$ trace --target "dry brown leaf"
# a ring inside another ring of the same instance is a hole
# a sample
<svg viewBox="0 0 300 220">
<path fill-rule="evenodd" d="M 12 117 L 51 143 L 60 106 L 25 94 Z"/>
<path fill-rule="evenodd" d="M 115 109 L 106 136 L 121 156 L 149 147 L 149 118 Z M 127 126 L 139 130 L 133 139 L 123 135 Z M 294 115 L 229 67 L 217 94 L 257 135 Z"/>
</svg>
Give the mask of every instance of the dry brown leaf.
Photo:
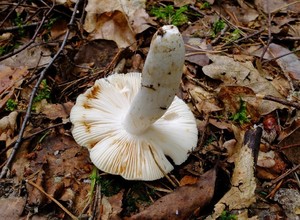
<svg viewBox="0 0 300 220">
<path fill-rule="evenodd" d="M 240 108 L 241 103 L 241 99 L 246 102 L 246 108 L 249 119 L 253 121 L 257 121 L 260 116 L 258 112 L 260 101 L 257 99 L 253 90 L 247 87 L 239 86 L 222 86 L 218 95 L 220 101 L 221 100 L 224 105 L 225 109 L 225 111 L 232 114 L 232 115 L 238 112 Z"/>
<path fill-rule="evenodd" d="M 271 43 L 268 48 L 263 58 L 269 60 L 275 58 L 279 58 L 275 60 L 281 68 L 284 74 L 289 78 L 291 78 L 295 80 L 300 80 L 300 63 L 299 58 L 288 49 L 277 44 Z M 251 53 L 256 56 L 261 57 L 262 54 L 264 50 L 264 48 L 259 48 L 255 50 L 256 49 L 252 48 L 256 51 L 252 51 Z M 281 79 L 281 83 L 283 83 L 282 81 Z"/>
<path fill-rule="evenodd" d="M 46 195 L 44 194 L 37 188 L 28 183 L 27 182 L 26 186 L 28 193 L 27 204 L 30 206 L 40 206 L 44 205 L 47 199 Z M 35 182 L 36 185 L 42 188 L 45 181 L 45 172 L 42 170 L 39 171 L 37 176 Z"/>
<path fill-rule="evenodd" d="M 259 13 L 255 10 L 249 7 L 246 8 L 246 7 L 243 8 L 230 5 L 225 4 L 224 7 L 227 10 L 231 13 L 235 15 L 235 16 L 238 21 L 239 22 L 245 25 L 246 25 L 250 22 L 255 20 L 259 15 Z"/>
<path fill-rule="evenodd" d="M 289 50 L 279 45 L 273 43 L 269 45 L 268 51 L 272 56 L 274 58 L 279 57 L 286 54 L 289 54 L 278 59 L 276 59 L 276 61 L 281 68 L 283 72 L 284 72 L 286 76 L 291 77 L 291 78 L 296 80 L 300 80 L 300 62 L 298 57 Z"/>
<path fill-rule="evenodd" d="M 67 136 L 55 133 L 53 133 L 45 138 L 41 145 L 40 149 L 36 151 L 36 158 L 30 161 L 30 165 L 27 169 L 27 172 L 34 173 L 40 170 L 45 173 L 44 181 L 42 187 L 47 193 L 53 195 L 54 199 L 67 201 L 78 214 L 83 210 L 86 205 L 85 203 L 88 192 L 90 188 L 90 184 L 84 182 L 85 179 L 89 179 L 90 173 L 93 166 L 90 161 L 88 151 L 78 146 L 72 137 Z M 29 196 L 34 192 L 29 189 L 28 192 Z M 75 196 L 72 195 L 74 191 Z"/>
<path fill-rule="evenodd" d="M 17 68 L 10 67 L 3 65 L 0 64 L 0 109 L 4 108 L 5 105 L 8 99 L 12 97 L 15 88 L 19 87 L 22 83 L 24 79 L 23 77 L 27 75 L 28 73 L 27 68 L 23 67 Z"/>
<path fill-rule="evenodd" d="M 224 85 L 229 86 L 229 85 L 242 86 L 247 87 L 253 90 L 255 94 L 270 95 L 277 97 L 282 97 L 282 96 L 270 81 L 261 76 L 250 61 L 242 62 L 238 62 L 231 58 L 226 56 L 223 56 L 208 54 L 208 57 L 214 62 L 211 64 L 203 67 L 203 72 L 209 77 L 223 81 Z M 260 114 L 266 114 L 278 108 L 283 108 L 284 106 L 280 104 L 269 101 L 262 100 L 262 102 L 258 109 Z"/>
<path fill-rule="evenodd" d="M 33 46 L 35 47 L 30 47 L 23 50 L 19 53 L 4 60 L 0 63 L 11 67 L 19 68 L 22 67 L 33 68 L 40 67 L 48 64 L 51 60 L 52 59 L 50 50 L 44 47 L 40 46 Z"/>
<path fill-rule="evenodd" d="M 120 48 L 124 48 L 130 46 L 132 46 L 135 42 L 135 34 L 129 26 L 128 26 L 126 17 L 125 16 L 122 12 L 118 11 L 113 11 L 115 12 L 107 12 L 100 15 L 96 18 L 94 22 L 96 23 L 94 28 L 90 31 L 89 31 L 88 27 L 86 27 L 87 31 L 90 33 L 90 39 L 102 39 L 111 40 L 115 41 Z M 87 20 L 86 23 L 84 24 L 87 24 Z"/>
<path fill-rule="evenodd" d="M 174 192 L 167 195 L 161 198 L 154 203 L 143 211 L 127 219 L 133 220 L 138 219 L 162 219 L 166 220 L 187 219 L 196 209 L 200 208 L 200 210 L 211 201 L 214 192 L 216 176 L 216 170 L 212 169 L 201 176 L 197 182 L 192 185 L 188 185 L 177 188 Z"/>
<path fill-rule="evenodd" d="M 205 51 L 211 50 L 211 45 L 207 45 L 205 41 L 199 38 L 185 36 L 183 37 L 186 47 L 186 60 L 192 63 L 196 64 L 200 66 L 205 66 L 209 64 L 209 59 L 206 55 Z"/>
<path fill-rule="evenodd" d="M 59 118 L 61 118 L 65 119 L 69 117 L 71 108 L 73 107 L 74 103 L 70 102 L 66 102 L 68 103 L 58 104 L 47 104 L 42 106 L 40 110 L 40 113 L 45 114 L 47 118 L 51 119 L 52 120 Z"/>
<path fill-rule="evenodd" d="M 189 185 L 197 183 L 197 182 L 199 178 L 198 177 L 186 175 L 187 176 L 185 176 L 180 180 L 180 184 L 179 184 L 180 186 Z"/>
<path fill-rule="evenodd" d="M 255 0 L 254 2 L 256 6 L 262 9 L 266 14 L 276 12 L 292 12 L 299 13 L 300 11 L 300 3 L 296 3 L 298 2 L 294 0 Z M 292 3 L 293 2 L 298 4 L 290 4 L 288 3 Z"/>
<path fill-rule="evenodd" d="M 145 1 L 141 0 L 126 1 L 126 0 L 115 1 L 101 0 L 89 0 L 86 9 L 85 9 L 87 13 L 86 18 L 84 25 L 85 30 L 90 34 L 90 38 L 95 39 L 103 39 L 112 40 L 116 42 L 118 46 L 122 48 L 126 47 L 131 46 L 135 43 L 135 35 L 143 31 L 150 26 L 146 23 L 151 23 L 151 21 L 147 14 L 145 10 Z"/>
<path fill-rule="evenodd" d="M 95 68 L 104 68 L 108 66 L 116 55 L 118 51 L 118 47 L 114 41 L 102 40 L 97 40 L 93 41 L 90 41 L 86 44 L 82 45 L 76 54 L 74 58 L 74 62 L 78 65 L 83 66 L 81 65 L 91 64 L 88 66 L 92 66 L 91 65 Z"/>
<path fill-rule="evenodd" d="M 201 87 L 192 86 L 194 87 L 190 88 L 190 93 L 195 102 L 195 106 L 199 112 L 209 114 L 207 113 L 216 112 L 222 110 L 222 108 L 217 105 L 217 101 L 215 98 L 215 94 L 208 92 Z"/>
<path fill-rule="evenodd" d="M 56 21 L 52 26 L 50 32 L 51 37 L 53 40 L 58 39 L 60 39 L 60 37 L 64 37 L 64 35 L 66 32 L 68 28 L 68 24 L 66 20 L 65 20 L 60 19 Z"/>
<path fill-rule="evenodd" d="M 293 129 L 289 128 L 289 131 L 287 136 L 281 141 L 280 140 L 279 146 L 281 150 L 286 156 L 288 160 L 295 164 L 300 164 L 300 144 L 299 146 L 300 140 L 300 128 L 299 121 L 297 121 L 297 124 L 295 121 L 294 126 L 291 127 L 295 129 Z"/>
<path fill-rule="evenodd" d="M 20 219 L 21 216 L 24 210 L 26 202 L 26 199 L 22 197 L 10 197 L 8 198 L 0 198 L 0 219 L 12 220 L 16 219 Z"/>
<path fill-rule="evenodd" d="M 102 209 L 101 220 L 114 220 L 121 219 L 119 216 L 122 210 L 122 201 L 124 192 L 123 190 L 118 193 L 117 194 L 110 197 L 103 196 L 102 199 Z"/>
</svg>

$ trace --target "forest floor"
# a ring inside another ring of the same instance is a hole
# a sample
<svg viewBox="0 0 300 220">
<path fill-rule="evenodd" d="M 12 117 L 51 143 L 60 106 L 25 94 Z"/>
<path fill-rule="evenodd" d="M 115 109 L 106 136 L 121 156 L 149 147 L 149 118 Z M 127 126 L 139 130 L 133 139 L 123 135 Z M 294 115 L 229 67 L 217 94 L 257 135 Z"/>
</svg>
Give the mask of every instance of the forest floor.
<svg viewBox="0 0 300 220">
<path fill-rule="evenodd" d="M 185 0 L 151 1 L 135 0 L 131 1 L 85 0 L 1 0 L 0 5 L 0 205 L 0 219 L 218 219 L 300 219 L 300 115 L 300 60 L 300 2 L 292 0 L 218 1 Z M 199 133 L 198 144 L 183 164 L 174 166 L 174 170 L 161 179 L 153 181 L 131 181 L 95 169 L 90 160 L 88 150 L 78 145 L 72 135 L 72 124 L 68 117 L 77 97 L 93 85 L 95 81 L 115 73 L 141 72 L 147 55 L 152 36 L 158 28 L 166 24 L 172 24 L 178 27 L 183 36 L 186 48 L 185 65 L 178 96 L 187 103 L 195 116 Z"/>
</svg>

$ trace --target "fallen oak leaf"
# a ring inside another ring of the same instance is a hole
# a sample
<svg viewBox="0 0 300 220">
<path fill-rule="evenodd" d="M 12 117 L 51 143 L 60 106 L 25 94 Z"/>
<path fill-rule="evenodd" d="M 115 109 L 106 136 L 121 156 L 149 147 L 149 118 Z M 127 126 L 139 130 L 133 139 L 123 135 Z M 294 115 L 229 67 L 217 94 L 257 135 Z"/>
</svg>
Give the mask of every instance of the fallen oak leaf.
<svg viewBox="0 0 300 220">
<path fill-rule="evenodd" d="M 270 95 L 277 97 L 282 98 L 284 97 L 274 85 L 272 81 L 268 81 L 267 79 L 260 75 L 259 71 L 253 66 L 252 62 L 248 61 L 244 62 L 237 62 L 232 58 L 225 56 L 216 55 L 210 54 L 206 54 L 213 62 L 213 63 L 203 67 L 204 74 L 214 79 L 222 80 L 224 86 L 240 86 L 247 87 L 253 90 L 255 94 Z M 284 108 L 284 106 L 278 103 L 271 102 L 266 100 L 262 100 L 261 104 L 257 107 L 260 114 L 265 114 L 269 113 L 278 108 Z"/>
<path fill-rule="evenodd" d="M 214 194 L 215 183 L 216 179 L 216 169 L 214 168 L 201 175 L 199 179 L 195 184 L 187 185 L 177 188 L 174 192 L 167 195 L 157 200 L 157 201 L 141 212 L 137 214 L 125 219 L 129 220 L 146 219 L 162 219 L 167 220 L 186 219 L 193 214 L 194 210 L 201 210 L 204 206 L 208 204 L 212 198 Z"/>
</svg>

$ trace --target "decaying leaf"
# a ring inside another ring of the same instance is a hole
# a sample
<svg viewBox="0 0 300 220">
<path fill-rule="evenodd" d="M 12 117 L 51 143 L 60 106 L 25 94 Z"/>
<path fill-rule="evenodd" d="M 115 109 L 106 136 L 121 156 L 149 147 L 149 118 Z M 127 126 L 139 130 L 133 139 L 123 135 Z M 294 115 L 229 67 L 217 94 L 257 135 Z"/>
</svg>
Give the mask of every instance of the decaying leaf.
<svg viewBox="0 0 300 220">
<path fill-rule="evenodd" d="M 209 59 L 206 55 L 205 51 L 211 50 L 211 45 L 207 45 L 205 41 L 199 38 L 198 38 L 186 36 L 183 37 L 186 47 L 186 60 L 192 63 L 196 64 L 200 66 L 204 66 L 209 64 Z"/>
<path fill-rule="evenodd" d="M 85 30 L 90 33 L 90 37 L 93 39 L 103 39 L 112 40 L 116 42 L 118 46 L 122 48 L 126 47 L 131 46 L 135 43 L 135 35 L 143 31 L 149 27 L 148 23 L 152 23 L 149 17 L 145 10 L 145 1 L 141 0 L 128 1 L 124 0 L 118 1 L 92 0 L 89 0 L 86 9 L 85 9 L 87 13 L 86 18 L 84 25 Z"/>
<path fill-rule="evenodd" d="M 273 85 L 272 83 L 260 75 L 258 71 L 254 68 L 253 64 L 249 61 L 243 62 L 237 62 L 232 58 L 225 56 L 223 56 L 208 54 L 208 57 L 214 62 L 211 64 L 203 67 L 203 72 L 209 77 L 223 81 L 224 85 L 228 86 L 231 85 L 240 86 L 244 86 L 249 88 L 253 90 L 255 94 L 270 95 L 277 97 L 283 97 Z M 261 104 L 258 108 L 260 114 L 266 114 L 278 108 L 283 108 L 283 105 L 276 103 L 264 100 L 263 99 Z"/>
<path fill-rule="evenodd" d="M 275 60 L 281 68 L 285 75 L 292 78 L 292 79 L 299 80 L 300 80 L 300 62 L 298 57 L 289 50 L 282 46 L 272 43 L 269 46 L 268 51 L 267 53 L 273 58 L 282 57 Z M 285 55 L 287 56 L 282 56 Z"/>
<path fill-rule="evenodd" d="M 235 169 L 234 169 L 231 181 L 232 185 L 231 189 L 221 198 L 215 206 L 213 215 L 206 218 L 208 219 L 215 219 L 220 216 L 222 212 L 226 209 L 230 210 L 237 209 L 243 209 L 249 207 L 252 203 L 256 201 L 255 195 L 256 183 L 254 174 L 255 166 L 254 148 L 259 146 L 260 138 L 262 131 L 260 127 L 256 129 L 247 131 L 244 137 L 244 142 L 243 144 L 238 141 L 239 150 L 238 151 L 235 160 Z"/>
<path fill-rule="evenodd" d="M 255 5 L 263 10 L 266 14 L 271 13 L 278 12 L 276 11 L 285 12 L 292 11 L 296 13 L 299 13 L 300 9 L 300 3 L 297 3 L 297 1 L 289 0 L 271 0 L 273 1 L 267 0 L 255 0 Z M 288 3 L 292 3 L 293 2 L 298 4 L 290 4 Z"/>
<path fill-rule="evenodd" d="M 241 104 L 241 100 L 245 102 L 246 102 L 246 110 L 248 118 L 253 121 L 257 121 L 257 120 L 260 116 L 259 112 L 258 111 L 260 104 L 260 100 L 257 99 L 252 89 L 248 87 L 238 86 L 222 86 L 218 95 L 219 99 L 221 100 L 227 113 L 235 114 L 239 111 Z"/>
<path fill-rule="evenodd" d="M 124 191 L 120 191 L 119 193 L 110 197 L 103 196 L 102 199 L 102 210 L 101 219 L 104 220 L 114 220 L 121 219 L 119 216 L 122 210 L 122 202 Z"/>
<path fill-rule="evenodd" d="M 67 119 L 65 118 L 69 117 L 70 111 L 74 104 L 70 102 L 66 102 L 68 103 L 58 104 L 47 104 L 41 107 L 40 111 L 41 113 L 46 115 L 46 117 L 52 120 L 54 120 L 58 118 Z"/>
<path fill-rule="evenodd" d="M 80 213 L 86 205 L 85 203 L 90 186 L 84 180 L 89 178 L 90 173 L 92 169 L 92 165 L 89 160 L 88 151 L 78 146 L 72 138 L 64 135 L 54 133 L 46 137 L 42 144 L 40 149 L 36 151 L 36 155 L 35 159 L 30 161 L 30 165 L 27 169 L 27 173 L 34 173 L 38 171 L 44 173 L 43 178 L 36 178 L 42 181 L 41 187 L 49 194 L 58 200 L 66 201 L 76 212 Z M 32 197 L 33 205 L 42 205 L 47 201 L 41 201 L 42 203 L 36 203 L 34 198 L 39 198 L 34 194 L 35 190 L 31 188 L 28 188 L 29 199 Z"/>
<path fill-rule="evenodd" d="M 294 143 L 300 143 L 300 134 L 299 121 L 296 123 L 294 123 L 296 127 L 294 127 L 295 129 L 290 132 L 281 142 L 280 140 L 279 146 L 282 152 L 284 153 L 288 160 L 295 164 L 300 164 L 300 145 Z"/>
<path fill-rule="evenodd" d="M 246 4 L 244 4 L 244 7 L 238 7 L 226 4 L 224 7 L 233 14 L 234 14 L 237 20 L 242 24 L 246 25 L 250 22 L 255 20 L 259 15 L 257 11 L 251 8 L 246 6 Z"/>
<path fill-rule="evenodd" d="M 87 44 L 82 45 L 79 50 L 76 54 L 74 58 L 74 62 L 78 65 L 84 65 L 89 64 L 89 66 L 93 66 L 95 68 L 104 68 L 108 66 L 118 52 L 118 48 L 115 42 L 107 40 L 97 40 L 93 41 L 89 41 Z"/>
<path fill-rule="evenodd" d="M 17 54 L 2 61 L 1 64 L 3 64 L 12 67 L 18 68 L 23 67 L 27 67 L 28 69 L 32 68 L 41 67 L 47 65 L 51 60 L 52 59 L 50 50 L 44 47 L 40 46 L 36 46 L 28 48 L 24 50 L 23 50 Z"/>
<path fill-rule="evenodd" d="M 222 110 L 222 108 L 217 105 L 217 100 L 216 102 L 215 94 L 210 93 L 206 91 L 201 87 L 196 87 L 194 86 L 190 91 L 190 93 L 195 102 L 196 107 L 199 112 L 207 113 L 216 112 Z"/>
<path fill-rule="evenodd" d="M 6 220 L 12 219 L 10 220 L 16 219 L 20 219 L 21 216 L 25 207 L 26 201 L 26 199 L 22 197 L 12 197 L 8 198 L 0 198 L 0 219 L 8 219 Z"/>
<path fill-rule="evenodd" d="M 15 88 L 19 87 L 22 83 L 24 79 L 23 77 L 27 75 L 29 73 L 28 72 L 26 67 L 20 67 L 16 68 L 10 67 L 3 65 L 0 64 L 0 109 L 2 109 L 5 105 L 8 99 L 12 97 Z"/>
<path fill-rule="evenodd" d="M 166 220 L 187 219 L 196 209 L 200 209 L 207 205 L 211 199 L 214 193 L 214 189 L 216 177 L 216 170 L 212 169 L 201 176 L 196 184 L 187 185 L 177 188 L 174 192 L 167 195 L 161 198 L 154 203 L 143 211 L 127 219 L 133 220 L 138 219 L 162 219 Z"/>
</svg>

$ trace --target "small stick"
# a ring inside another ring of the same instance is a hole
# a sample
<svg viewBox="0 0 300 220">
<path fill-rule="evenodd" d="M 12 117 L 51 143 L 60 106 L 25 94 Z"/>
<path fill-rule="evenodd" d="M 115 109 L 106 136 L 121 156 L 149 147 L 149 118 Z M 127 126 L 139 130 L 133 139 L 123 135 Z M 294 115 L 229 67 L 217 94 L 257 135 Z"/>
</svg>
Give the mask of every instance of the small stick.
<svg viewBox="0 0 300 220">
<path fill-rule="evenodd" d="M 17 7 L 21 5 L 24 0 L 20 1 L 19 1 L 14 7 L 6 16 L 2 21 L 0 24 L 0 28 L 4 23 L 15 10 Z"/>
<path fill-rule="evenodd" d="M 75 220 L 79 220 L 77 219 L 79 218 L 74 215 L 68 210 L 57 200 L 53 197 L 47 193 L 39 186 L 37 184 L 30 180 L 24 180 L 28 183 L 39 190 L 41 192 L 48 198 L 55 203 L 67 214 L 73 219 Z"/>
<path fill-rule="evenodd" d="M 53 64 L 54 62 L 61 53 L 63 49 L 67 42 L 69 35 L 71 31 L 70 28 L 72 24 L 74 21 L 78 6 L 81 1 L 82 0 L 77 0 L 76 4 L 75 4 L 73 13 L 70 22 L 68 26 L 69 28 L 66 33 L 63 41 L 59 49 L 55 55 L 47 66 L 40 74 L 40 76 L 32 91 L 29 102 L 25 117 L 20 130 L 18 138 L 5 165 L 2 170 L 0 176 L 0 178 L 3 178 L 7 173 L 15 155 L 22 141 L 22 139 L 26 126 L 27 123 L 31 115 L 31 110 L 33 103 L 34 98 L 40 84 L 48 71 Z M 53 10 L 51 8 L 49 11 Z"/>
<path fill-rule="evenodd" d="M 264 49 L 262 53 L 260 58 L 260 62 L 262 62 L 264 56 L 268 49 L 271 42 L 273 38 L 272 39 L 271 26 L 271 13 L 269 11 L 269 2 L 267 2 L 268 12 L 268 39 L 267 44 Z"/>
<path fill-rule="evenodd" d="M 300 109 L 300 104 L 296 102 L 294 102 L 288 101 L 282 98 L 276 97 L 269 95 L 264 95 L 258 94 L 257 97 L 260 98 L 264 99 L 265 100 L 276 102 L 287 106 L 291 106 L 297 108 L 295 109 Z"/>
<path fill-rule="evenodd" d="M 34 43 L 35 40 L 38 35 L 40 30 L 44 24 L 44 23 L 46 19 L 53 9 L 55 5 L 54 3 L 53 5 L 48 11 L 44 17 L 43 16 L 42 20 L 37 28 L 37 30 L 36 30 L 34 35 L 28 43 L 18 49 L 11 52 L 7 54 L 0 57 L 0 61 L 2 61 L 22 51 L 29 47 L 30 45 Z"/>
<path fill-rule="evenodd" d="M 266 184 L 266 186 L 270 187 L 280 181 L 286 177 L 300 168 L 300 164 L 297 165 L 292 168 L 288 170 L 284 173 L 275 179 Z"/>
</svg>

